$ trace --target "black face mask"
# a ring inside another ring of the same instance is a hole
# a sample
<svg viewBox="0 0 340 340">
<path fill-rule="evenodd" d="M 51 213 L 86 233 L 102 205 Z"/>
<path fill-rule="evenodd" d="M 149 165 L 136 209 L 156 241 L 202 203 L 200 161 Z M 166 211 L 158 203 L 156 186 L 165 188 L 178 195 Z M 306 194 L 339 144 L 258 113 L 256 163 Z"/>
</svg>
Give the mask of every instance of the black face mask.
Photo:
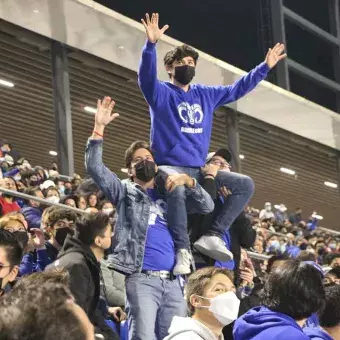
<svg viewBox="0 0 340 340">
<path fill-rule="evenodd" d="M 74 236 L 74 231 L 71 229 L 67 227 L 63 227 L 65 228 L 60 228 L 56 230 L 56 234 L 55 238 L 59 245 L 62 246 L 63 246 L 64 243 L 67 236 L 68 235 Z"/>
<path fill-rule="evenodd" d="M 41 184 L 41 180 L 39 179 L 37 180 L 32 180 L 29 182 L 31 187 L 35 187 L 40 185 Z"/>
<path fill-rule="evenodd" d="M 66 196 L 73 194 L 72 193 L 72 188 L 65 188 L 64 193 Z"/>
<path fill-rule="evenodd" d="M 148 182 L 154 178 L 156 174 L 156 166 L 154 162 L 146 160 L 144 162 L 144 160 L 140 162 L 139 162 L 135 165 L 136 177 L 138 179 L 143 182 L 147 183 Z"/>
<path fill-rule="evenodd" d="M 25 249 L 27 246 L 29 239 L 29 237 L 26 231 L 16 231 L 11 234 L 14 236 L 15 240 L 16 239 L 23 249 Z"/>
<path fill-rule="evenodd" d="M 195 67 L 187 65 L 181 65 L 183 66 L 179 66 L 175 67 L 175 72 L 174 77 L 180 84 L 184 85 L 188 85 L 191 81 L 195 75 Z"/>
</svg>

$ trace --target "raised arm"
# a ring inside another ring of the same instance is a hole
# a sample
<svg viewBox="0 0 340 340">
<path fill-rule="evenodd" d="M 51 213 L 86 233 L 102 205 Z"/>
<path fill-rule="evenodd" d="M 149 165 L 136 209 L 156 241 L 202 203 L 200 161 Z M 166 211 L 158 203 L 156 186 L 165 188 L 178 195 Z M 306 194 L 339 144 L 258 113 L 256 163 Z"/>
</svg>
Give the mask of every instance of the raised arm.
<svg viewBox="0 0 340 340">
<path fill-rule="evenodd" d="M 166 25 L 161 29 L 160 29 L 158 24 L 160 15 L 153 13 L 150 20 L 149 14 L 146 14 L 145 19 L 146 20 L 142 19 L 142 22 L 145 28 L 147 37 L 147 41 L 145 46 L 144 46 L 138 72 L 138 83 L 144 96 L 146 100 L 150 106 L 154 106 L 160 91 L 160 84 L 157 78 L 157 67 L 156 44 L 160 38 L 168 28 L 170 26 Z"/>
<path fill-rule="evenodd" d="M 103 140 L 105 127 L 120 115 L 117 113 L 112 113 L 115 103 L 110 97 L 105 97 L 102 102 L 98 99 L 97 106 L 97 112 L 95 118 L 95 124 L 93 133 L 87 144 L 85 156 L 85 166 L 88 173 L 107 198 L 115 205 L 117 206 L 124 195 L 125 189 L 119 178 L 104 165 L 102 160 Z"/>
<path fill-rule="evenodd" d="M 215 105 L 216 108 L 229 103 L 235 101 L 239 99 L 251 91 L 257 86 L 259 82 L 265 79 L 268 73 L 280 60 L 284 59 L 287 55 L 283 53 L 285 48 L 283 44 L 278 43 L 271 49 L 269 49 L 264 62 L 259 65 L 232 85 L 226 86 L 222 86 L 210 87 Z"/>
</svg>

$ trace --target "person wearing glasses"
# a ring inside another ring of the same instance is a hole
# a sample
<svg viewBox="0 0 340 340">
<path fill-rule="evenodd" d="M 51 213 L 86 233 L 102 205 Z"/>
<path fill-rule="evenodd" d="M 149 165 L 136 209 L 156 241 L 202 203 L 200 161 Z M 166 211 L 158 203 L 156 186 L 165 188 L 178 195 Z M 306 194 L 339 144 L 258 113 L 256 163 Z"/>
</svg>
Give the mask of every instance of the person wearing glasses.
<svg viewBox="0 0 340 340">
<path fill-rule="evenodd" d="M 246 218 L 242 213 L 245 207 L 252 195 L 254 187 L 249 187 L 249 178 L 245 176 L 231 171 L 231 154 L 229 150 L 225 148 L 221 148 L 216 151 L 208 154 L 205 167 L 201 170 L 203 174 L 208 173 L 212 175 L 205 175 L 205 180 L 210 177 L 214 180 L 218 173 L 223 175 L 225 184 L 221 188 L 217 179 L 215 185 L 211 190 L 204 185 L 203 188 L 208 191 L 215 203 L 215 210 L 212 214 L 201 217 L 200 226 L 200 231 L 196 232 L 196 236 L 200 232 L 201 236 L 194 242 L 194 248 L 202 254 L 217 261 L 225 264 L 233 260 L 233 253 L 227 248 L 231 249 L 231 242 L 228 231 L 233 224 L 237 219 L 241 219 L 243 224 L 247 224 Z M 197 221 L 193 223 L 189 216 L 189 225 L 197 225 Z M 238 258 L 241 252 L 238 251 Z M 246 240 L 246 245 L 250 242 Z"/>
</svg>

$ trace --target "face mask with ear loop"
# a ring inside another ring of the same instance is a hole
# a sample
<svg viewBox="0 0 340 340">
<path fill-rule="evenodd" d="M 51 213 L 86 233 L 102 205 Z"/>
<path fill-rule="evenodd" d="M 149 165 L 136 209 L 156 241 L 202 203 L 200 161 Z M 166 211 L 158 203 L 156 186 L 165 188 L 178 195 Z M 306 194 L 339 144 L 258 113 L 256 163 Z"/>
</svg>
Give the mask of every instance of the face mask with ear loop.
<svg viewBox="0 0 340 340">
<path fill-rule="evenodd" d="M 201 306 L 198 308 L 207 308 L 211 312 L 212 312 L 215 317 L 222 325 L 226 326 L 230 324 L 238 318 L 240 302 L 235 293 L 229 290 L 228 292 L 218 295 L 213 298 L 204 297 L 196 295 L 201 298 L 210 300 L 210 306 Z"/>
</svg>

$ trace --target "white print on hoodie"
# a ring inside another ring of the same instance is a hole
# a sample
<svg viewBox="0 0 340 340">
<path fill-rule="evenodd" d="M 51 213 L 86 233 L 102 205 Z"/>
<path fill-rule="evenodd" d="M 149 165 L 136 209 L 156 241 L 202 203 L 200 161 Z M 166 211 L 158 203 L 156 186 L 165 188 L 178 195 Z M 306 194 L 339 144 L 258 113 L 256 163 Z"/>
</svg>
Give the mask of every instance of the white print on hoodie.
<svg viewBox="0 0 340 340">
<path fill-rule="evenodd" d="M 169 335 L 164 340 L 218 340 L 225 340 L 222 333 L 217 339 L 211 330 L 204 325 L 198 321 L 188 317 L 179 317 L 175 316 L 172 321 L 171 325 L 169 329 Z"/>
</svg>

